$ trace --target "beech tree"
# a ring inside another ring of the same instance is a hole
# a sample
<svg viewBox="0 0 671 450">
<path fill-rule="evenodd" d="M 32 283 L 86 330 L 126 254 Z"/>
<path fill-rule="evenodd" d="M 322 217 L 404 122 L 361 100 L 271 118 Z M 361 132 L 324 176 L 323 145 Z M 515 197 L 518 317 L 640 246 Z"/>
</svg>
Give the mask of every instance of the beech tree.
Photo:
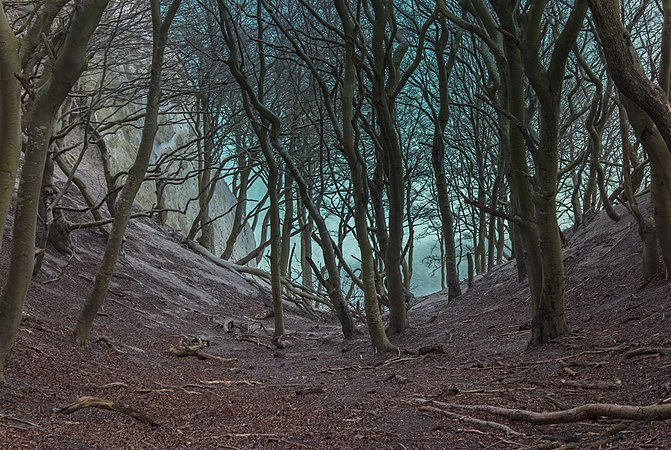
<svg viewBox="0 0 671 450">
<path fill-rule="evenodd" d="M 0 377 L 3 376 L 5 365 L 21 320 L 23 305 L 31 279 L 34 264 L 35 232 L 42 177 L 53 131 L 53 123 L 58 110 L 73 86 L 87 66 L 87 45 L 100 20 L 109 0 L 83 0 L 75 11 L 69 23 L 67 34 L 52 65 L 44 69 L 39 88 L 35 91 L 29 114 L 26 133 L 25 160 L 20 178 L 11 247 L 10 266 L 0 299 Z M 36 45 L 28 39 L 19 59 L 31 59 Z M 47 3 L 45 7 L 49 13 L 46 27 L 43 31 L 41 22 L 36 33 L 45 32 L 60 8 L 56 8 L 56 14 L 49 10 L 55 5 Z M 10 67 L 15 66 L 11 61 L 11 47 L 7 49 Z M 14 130 L 7 134 L 11 144 L 13 136 L 19 130 Z M 9 109 L 10 118 L 16 114 Z M 14 95 L 10 85 L 10 98 Z M 11 195 L 12 182 L 8 187 Z M 33 35 L 27 34 L 26 40 Z"/>
<path fill-rule="evenodd" d="M 652 186 L 656 227 L 660 230 L 657 237 L 663 260 L 667 270 L 671 270 L 671 234 L 665 231 L 671 228 L 671 156 L 671 105 L 670 101 L 671 65 L 671 41 L 669 29 L 671 29 L 671 2 L 663 1 L 663 32 L 658 84 L 653 83 L 644 72 L 635 49 L 629 32 L 624 27 L 619 8 L 619 2 L 608 0 L 590 0 L 589 4 L 597 31 L 609 69 L 609 73 L 622 95 L 622 102 L 636 135 L 650 157 L 652 169 Z"/>
<path fill-rule="evenodd" d="M 73 333 L 78 344 L 87 348 L 90 344 L 90 332 L 99 309 L 104 302 L 121 247 L 129 220 L 134 199 L 143 181 L 148 167 L 155 136 L 158 128 L 158 115 L 161 96 L 161 78 L 165 51 L 168 40 L 168 32 L 182 0 L 173 0 L 163 18 L 159 0 L 152 0 L 150 4 L 151 9 L 153 46 L 149 90 L 147 96 L 142 136 L 135 161 L 132 166 L 115 208 L 116 212 L 101 264 L 95 276 L 94 284 L 81 309 Z"/>
</svg>

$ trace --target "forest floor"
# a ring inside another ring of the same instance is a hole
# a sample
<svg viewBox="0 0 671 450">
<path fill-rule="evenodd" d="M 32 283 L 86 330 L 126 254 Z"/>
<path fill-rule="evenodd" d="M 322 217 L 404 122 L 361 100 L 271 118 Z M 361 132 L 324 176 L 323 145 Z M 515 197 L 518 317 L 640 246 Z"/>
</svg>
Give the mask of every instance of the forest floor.
<svg viewBox="0 0 671 450">
<path fill-rule="evenodd" d="M 565 249 L 566 305 L 571 334 L 544 347 L 528 350 L 530 309 L 526 283 L 518 283 L 514 263 L 503 264 L 479 279 L 468 293 L 448 304 L 445 292 L 422 298 L 410 310 L 411 329 L 392 340 L 405 352 L 395 355 L 374 355 L 367 336 L 345 342 L 332 315 L 316 318 L 288 310 L 284 350 L 271 344 L 273 320 L 267 317 L 268 295 L 239 276 L 190 251 L 175 234 L 144 218 L 133 222 L 108 295 L 93 331 L 96 341 L 91 350 L 78 349 L 70 335 L 74 319 L 88 291 L 104 247 L 104 236 L 94 231 L 77 231 L 77 254 L 70 259 L 50 249 L 42 270 L 31 286 L 19 335 L 6 372 L 7 384 L 0 387 L 0 448 L 65 449 L 193 448 L 198 449 L 312 448 L 327 449 L 372 448 L 396 449 L 521 448 L 671 448 L 671 422 L 598 420 L 558 425 L 533 425 L 456 407 L 417 403 L 419 399 L 455 404 L 491 405 L 548 412 L 595 402 L 641 405 L 671 402 L 671 336 L 666 313 L 671 302 L 669 284 L 661 279 L 641 287 L 639 238 L 635 224 L 621 207 L 622 220 L 615 224 L 602 214 L 570 236 Z M 158 423 L 152 427 L 121 413 L 89 408 L 66 415 L 58 411 L 82 396 L 98 397 L 133 407 Z M 203 350 L 219 358 L 178 357 L 168 351 L 182 340 L 200 337 L 211 344 Z M 0 274 L 6 274 L 9 245 L 6 237 L 0 257 Z M 643 347 L 662 347 L 660 351 L 631 357 L 626 352 Z M 468 418 L 456 419 L 425 407 L 433 405 Z M 444 352 L 412 353 L 421 347 L 433 344 Z M 512 433 L 489 423 L 472 423 L 470 417 L 510 427 Z"/>
</svg>

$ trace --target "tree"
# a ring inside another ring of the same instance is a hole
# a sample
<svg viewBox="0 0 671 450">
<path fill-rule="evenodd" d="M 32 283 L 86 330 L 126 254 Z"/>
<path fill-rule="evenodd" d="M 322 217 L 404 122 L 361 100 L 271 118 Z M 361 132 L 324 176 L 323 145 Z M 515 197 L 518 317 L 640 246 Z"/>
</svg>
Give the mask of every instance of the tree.
<svg viewBox="0 0 671 450">
<path fill-rule="evenodd" d="M 670 99 L 671 42 L 668 31 L 671 26 L 671 3 L 667 0 L 663 2 L 663 12 L 664 30 L 659 85 L 655 85 L 646 75 L 641 65 L 630 35 L 623 25 L 619 9 L 619 2 L 608 0 L 589 0 L 589 5 L 609 70 L 609 74 L 623 97 L 623 103 L 630 121 L 638 137 L 650 158 L 652 169 L 652 189 L 655 209 L 654 213 L 657 230 L 671 230 L 671 106 Z M 657 235 L 662 257 L 667 270 L 671 270 L 671 234 L 663 231 Z"/>
<path fill-rule="evenodd" d="M 90 332 L 99 309 L 104 301 L 119 254 L 131 213 L 133 202 L 143 181 L 148 167 L 155 136 L 158 128 L 158 115 L 161 96 L 161 85 L 164 55 L 168 40 L 168 31 L 182 0 L 173 0 L 163 18 L 159 0 L 151 0 L 151 7 L 153 47 L 151 66 L 151 75 L 147 97 L 142 136 L 137 155 L 115 207 L 116 212 L 101 264 L 96 274 L 93 287 L 89 293 L 80 311 L 73 333 L 78 345 L 89 347 Z"/>
<path fill-rule="evenodd" d="M 15 36 L 8 22 L 4 8 L 0 8 L 0 87 L 0 140 L 3 144 L 0 148 L 0 205 L 0 248 L 2 247 L 2 238 L 4 234 L 4 227 L 9 209 L 14 188 L 21 147 L 20 100 L 21 86 L 16 76 L 20 72 L 19 50 L 19 41 Z"/>
<path fill-rule="evenodd" d="M 0 297 L 0 379 L 4 374 L 4 368 L 21 320 L 23 305 L 31 278 L 34 259 L 35 232 L 42 177 L 53 130 L 53 123 L 58 110 L 73 86 L 86 68 L 87 58 L 87 45 L 100 20 L 109 0 L 83 0 L 72 16 L 65 39 L 52 66 L 46 69 L 43 75 L 43 81 L 35 94 L 29 114 L 25 152 L 25 162 L 21 173 L 13 231 L 9 272 Z"/>
</svg>

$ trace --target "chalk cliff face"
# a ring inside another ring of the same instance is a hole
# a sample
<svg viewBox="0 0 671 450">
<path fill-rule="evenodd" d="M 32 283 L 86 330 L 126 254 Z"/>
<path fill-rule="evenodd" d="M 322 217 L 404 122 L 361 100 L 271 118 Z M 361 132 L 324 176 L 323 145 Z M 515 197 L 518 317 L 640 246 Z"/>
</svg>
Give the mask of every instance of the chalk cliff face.
<svg viewBox="0 0 671 450">
<path fill-rule="evenodd" d="M 162 114 L 154 145 L 151 162 L 164 161 L 169 154 L 169 163 L 161 164 L 161 171 L 168 179 L 164 192 L 165 208 L 183 212 L 171 211 L 166 214 L 166 224 L 185 235 L 187 235 L 199 211 L 197 198 L 200 191 L 196 175 L 197 166 L 194 149 L 195 144 L 187 145 L 195 139 L 194 133 L 180 114 Z M 109 154 L 110 170 L 113 175 L 122 171 L 127 171 L 133 164 L 141 138 L 142 119 L 130 126 L 126 125 L 118 128 L 114 133 L 105 134 L 104 139 Z M 214 223 L 214 251 L 218 256 L 223 250 L 233 225 L 233 218 L 237 200 L 224 180 L 219 180 L 216 185 L 216 189 L 210 204 L 210 218 L 218 218 Z M 231 260 L 235 261 L 246 255 L 257 246 L 250 226 L 246 226 L 238 237 Z M 131 104 L 125 107 L 112 109 L 102 108 L 96 112 L 96 117 L 107 122 L 113 122 L 132 115 L 140 109 L 138 105 Z M 156 185 L 155 181 L 146 181 L 142 186 L 136 198 L 136 202 L 145 209 L 150 209 L 157 204 Z M 175 180 L 187 177 L 181 184 L 171 184 L 169 180 Z"/>
</svg>

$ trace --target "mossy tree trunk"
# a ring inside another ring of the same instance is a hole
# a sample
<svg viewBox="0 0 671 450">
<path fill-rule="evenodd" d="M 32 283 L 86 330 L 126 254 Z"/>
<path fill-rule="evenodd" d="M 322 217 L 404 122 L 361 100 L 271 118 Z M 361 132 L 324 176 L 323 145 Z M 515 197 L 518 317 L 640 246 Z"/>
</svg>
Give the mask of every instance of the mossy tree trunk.
<svg viewBox="0 0 671 450">
<path fill-rule="evenodd" d="M 528 15 L 521 44 L 525 72 L 538 98 L 540 109 L 539 117 L 540 121 L 539 144 L 533 155 L 536 168 L 536 211 L 542 274 L 542 290 L 539 297 L 532 300 L 537 302 L 532 322 L 532 345 L 545 343 L 568 332 L 564 311 L 564 272 L 560 233 L 557 219 L 556 204 L 558 173 L 558 150 L 561 115 L 562 90 L 567 61 L 581 28 L 587 9 L 587 0 L 576 0 L 573 4 L 570 14 L 563 28 L 555 40 L 548 66 L 544 68 L 541 58 L 542 25 L 546 1 L 541 0 L 532 4 Z"/>
<path fill-rule="evenodd" d="M 377 294 L 373 253 L 368 234 L 368 193 L 366 185 L 367 178 L 364 161 L 356 147 L 355 116 L 355 107 L 354 100 L 357 76 L 356 69 L 356 49 L 357 31 L 356 24 L 347 5 L 344 0 L 335 0 L 335 6 L 343 26 L 345 45 L 343 82 L 341 96 L 342 124 L 342 137 L 343 153 L 347 160 L 352 177 L 355 227 L 361 255 L 361 265 L 365 312 L 367 325 L 374 349 L 379 352 L 387 352 L 395 349 L 387 337 L 381 317 Z"/>
</svg>

